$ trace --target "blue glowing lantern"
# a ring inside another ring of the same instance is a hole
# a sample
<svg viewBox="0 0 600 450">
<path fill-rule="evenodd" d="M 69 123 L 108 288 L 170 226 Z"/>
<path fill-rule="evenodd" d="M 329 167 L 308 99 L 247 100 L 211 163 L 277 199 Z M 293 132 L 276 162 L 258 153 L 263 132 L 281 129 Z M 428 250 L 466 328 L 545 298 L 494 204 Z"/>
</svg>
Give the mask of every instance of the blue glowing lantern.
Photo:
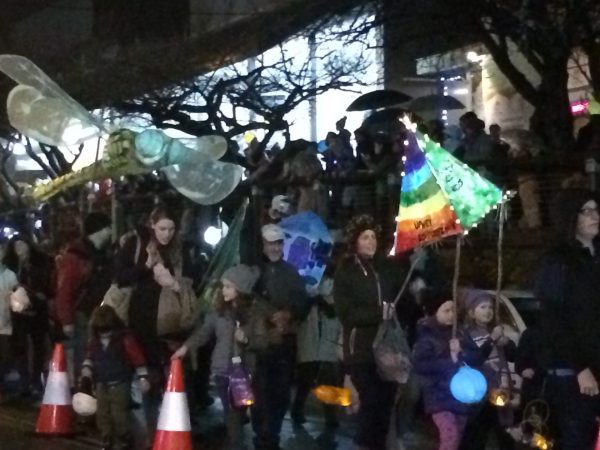
<svg viewBox="0 0 600 450">
<path fill-rule="evenodd" d="M 483 374 L 477 370 L 465 365 L 458 370 L 456 374 L 452 378 L 450 384 L 450 389 L 453 396 L 458 402 L 469 404 L 476 403 L 482 400 L 486 393 L 487 389 L 487 382 Z"/>
</svg>

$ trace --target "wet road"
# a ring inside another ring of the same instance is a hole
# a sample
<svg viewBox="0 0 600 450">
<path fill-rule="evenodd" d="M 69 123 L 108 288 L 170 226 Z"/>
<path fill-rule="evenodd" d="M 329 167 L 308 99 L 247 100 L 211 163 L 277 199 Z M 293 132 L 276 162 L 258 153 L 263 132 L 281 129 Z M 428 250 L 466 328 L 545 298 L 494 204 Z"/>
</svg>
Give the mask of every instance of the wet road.
<svg viewBox="0 0 600 450">
<path fill-rule="evenodd" d="M 100 446 L 98 441 L 92 437 L 92 429 L 79 427 L 79 435 L 74 439 L 44 439 L 33 436 L 37 412 L 34 406 L 17 403 L 0 405 L 0 450 L 98 450 Z M 302 427 L 293 426 L 290 420 L 286 419 L 283 426 L 281 446 L 285 450 L 353 450 L 352 440 L 353 426 L 351 419 L 342 416 L 342 425 L 334 434 L 326 432 L 324 425 L 318 415 L 310 414 L 308 423 Z M 203 450 L 222 450 L 223 427 L 219 427 L 221 420 L 221 412 L 218 403 L 200 416 L 194 418 L 194 447 Z M 406 437 L 404 450 L 432 450 L 435 446 L 430 437 L 422 433 Z M 251 429 L 248 424 L 245 432 L 251 449 Z M 398 446 L 394 450 L 400 450 L 404 447 Z"/>
</svg>

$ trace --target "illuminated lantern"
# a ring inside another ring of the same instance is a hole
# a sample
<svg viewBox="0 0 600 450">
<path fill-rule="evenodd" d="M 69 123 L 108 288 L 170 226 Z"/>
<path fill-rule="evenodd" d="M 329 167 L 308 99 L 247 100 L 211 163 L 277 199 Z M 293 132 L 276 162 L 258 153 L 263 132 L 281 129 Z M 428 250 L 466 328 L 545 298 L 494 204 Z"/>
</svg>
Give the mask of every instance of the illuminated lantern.
<svg viewBox="0 0 600 450">
<path fill-rule="evenodd" d="M 11 293 L 9 298 L 10 302 L 10 307 L 13 312 L 17 313 L 21 313 L 26 310 L 32 305 L 26 291 L 23 287 L 18 287 L 15 291 Z"/>
<path fill-rule="evenodd" d="M 533 445 L 536 448 L 543 450 L 547 450 L 552 448 L 552 442 L 550 441 L 542 435 L 538 433 L 534 433 L 534 434 L 531 441 Z"/>
<path fill-rule="evenodd" d="M 450 389 L 453 396 L 458 402 L 469 404 L 476 403 L 482 400 L 486 393 L 487 389 L 487 383 L 485 378 L 482 373 L 466 365 L 459 369 L 457 373 L 452 378 L 450 384 Z"/>
<path fill-rule="evenodd" d="M 399 212 L 397 219 L 396 236 L 393 254 L 398 254 L 448 236 L 464 233 L 475 226 L 489 213 L 506 199 L 499 188 L 453 156 L 428 137 L 416 131 L 414 124 L 409 124 L 405 144 L 405 153 L 403 157 L 404 169 L 402 173 L 402 181 Z"/>
<path fill-rule="evenodd" d="M 346 407 L 352 405 L 351 397 L 351 393 L 349 389 L 326 385 L 320 385 L 313 389 L 313 392 L 316 398 L 323 403 L 331 405 L 337 405 Z"/>
<path fill-rule="evenodd" d="M 245 408 L 253 405 L 255 400 L 251 387 L 251 380 L 243 365 L 240 357 L 232 357 L 232 365 L 229 374 L 229 389 L 232 406 L 238 408 Z"/>
<path fill-rule="evenodd" d="M 509 393 L 504 389 L 492 389 L 490 396 L 490 401 L 494 406 L 503 407 L 507 405 L 510 399 Z"/>
<path fill-rule="evenodd" d="M 93 416 L 97 410 L 97 402 L 96 398 L 88 394 L 81 392 L 79 392 L 73 395 L 72 401 L 72 405 L 75 412 L 79 415 L 85 417 Z"/>
</svg>

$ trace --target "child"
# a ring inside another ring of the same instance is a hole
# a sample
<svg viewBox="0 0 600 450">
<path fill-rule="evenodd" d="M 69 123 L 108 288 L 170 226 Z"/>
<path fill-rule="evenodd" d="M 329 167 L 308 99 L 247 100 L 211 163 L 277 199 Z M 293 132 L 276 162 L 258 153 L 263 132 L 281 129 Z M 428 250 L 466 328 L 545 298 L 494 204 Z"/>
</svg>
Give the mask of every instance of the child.
<svg viewBox="0 0 600 450">
<path fill-rule="evenodd" d="M 469 406 L 454 399 L 450 391 L 450 381 L 463 362 L 476 366 L 481 363 L 482 359 L 471 341 L 463 339 L 462 336 L 452 338 L 452 328 L 454 313 L 453 302 L 448 292 L 437 293 L 430 289 L 425 289 L 422 294 L 422 301 L 426 317 L 420 321 L 417 327 L 417 337 L 413 350 L 413 359 L 414 369 L 422 384 L 425 412 L 430 414 L 439 432 L 439 450 L 455 450 L 459 447 L 466 422 Z"/>
<path fill-rule="evenodd" d="M 17 277 L 15 273 L 7 268 L 4 263 L 5 247 L 0 243 L 0 386 L 4 383 L 5 376 L 8 372 L 10 368 L 10 364 L 12 360 L 11 355 L 11 343 L 12 327 L 10 303 L 10 298 L 13 292 L 18 285 Z"/>
<path fill-rule="evenodd" d="M 516 345 L 505 336 L 501 324 L 493 327 L 495 298 L 490 294 L 482 290 L 470 289 L 464 292 L 464 302 L 467 315 L 467 324 L 466 333 L 474 342 L 480 350 L 480 354 L 485 360 L 482 369 L 488 383 L 488 391 L 499 388 L 507 389 L 512 381 L 508 369 L 507 357 L 512 361 L 516 352 Z M 514 448 L 514 442 L 504 430 L 508 426 L 512 425 L 513 417 L 511 406 L 497 407 L 491 404 L 490 400 L 487 396 L 483 401 L 480 408 L 470 422 L 465 434 L 463 449 L 476 450 L 484 450 L 491 432 L 495 434 L 500 448 L 504 450 Z"/>
<path fill-rule="evenodd" d="M 81 372 L 82 378 L 94 378 L 96 388 L 97 406 L 96 421 L 105 450 L 122 450 L 130 448 L 131 431 L 130 410 L 131 383 L 134 370 L 140 381 L 140 385 L 143 392 L 147 392 L 150 388 L 147 376 L 146 362 L 140 345 L 131 332 L 127 330 L 113 308 L 104 304 L 93 311 L 90 322 L 91 337 L 88 342 L 86 357 Z"/>
<path fill-rule="evenodd" d="M 223 406 L 228 433 L 229 448 L 236 450 L 245 448 L 244 444 L 243 427 L 245 411 L 232 408 L 230 404 L 228 375 L 233 356 L 244 356 L 244 364 L 252 372 L 251 352 L 264 348 L 267 337 L 266 320 L 271 315 L 263 312 L 264 302 L 255 301 L 252 290 L 259 277 L 259 269 L 241 264 L 228 269 L 222 276 L 222 288 L 215 305 L 215 310 L 207 315 L 203 323 L 197 326 L 185 343 L 173 354 L 172 359 L 184 357 L 190 350 L 206 344 L 213 337 L 217 338 L 211 359 L 211 371 L 214 376 L 219 396 Z"/>
</svg>

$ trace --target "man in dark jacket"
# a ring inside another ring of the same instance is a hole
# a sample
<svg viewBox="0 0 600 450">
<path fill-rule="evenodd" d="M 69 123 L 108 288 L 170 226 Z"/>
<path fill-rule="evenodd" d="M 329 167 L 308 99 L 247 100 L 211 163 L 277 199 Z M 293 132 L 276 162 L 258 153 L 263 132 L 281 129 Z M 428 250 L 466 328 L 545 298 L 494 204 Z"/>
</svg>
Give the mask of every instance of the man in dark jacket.
<svg viewBox="0 0 600 450">
<path fill-rule="evenodd" d="M 104 295 L 110 286 L 112 275 L 110 268 L 110 259 L 105 251 L 111 240 L 111 219 L 105 214 L 93 212 L 86 217 L 83 225 L 84 237 L 71 243 L 64 252 L 56 257 L 56 275 L 57 279 L 55 309 L 55 317 L 62 328 L 64 335 L 68 338 L 67 345 L 68 369 L 73 383 L 73 374 L 79 372 L 84 358 L 85 347 L 87 340 L 87 327 L 91 313 L 102 301 Z"/>
<path fill-rule="evenodd" d="M 275 311 L 270 320 L 283 335 L 283 342 L 279 345 L 271 345 L 265 353 L 257 357 L 257 362 L 255 379 L 256 403 L 252 411 L 252 421 L 255 434 L 255 449 L 260 450 L 279 449 L 279 436 L 283 420 L 289 406 L 295 359 L 295 348 L 296 342 L 295 325 L 306 317 L 310 308 L 303 281 L 293 266 L 283 260 L 283 246 L 284 234 L 280 226 L 269 224 L 262 227 L 263 253 L 267 260 L 262 269 L 261 277 L 258 283 L 258 291 Z"/>
<path fill-rule="evenodd" d="M 597 429 L 596 417 L 600 414 L 600 400 L 598 382 L 600 374 L 600 248 L 598 237 L 600 219 L 597 200 L 593 192 L 581 190 L 570 190 L 561 193 L 556 206 L 556 224 L 560 242 L 544 259 L 536 279 L 535 294 L 541 305 L 541 327 L 543 354 L 550 400 L 561 434 L 561 450 L 592 449 Z"/>
</svg>

